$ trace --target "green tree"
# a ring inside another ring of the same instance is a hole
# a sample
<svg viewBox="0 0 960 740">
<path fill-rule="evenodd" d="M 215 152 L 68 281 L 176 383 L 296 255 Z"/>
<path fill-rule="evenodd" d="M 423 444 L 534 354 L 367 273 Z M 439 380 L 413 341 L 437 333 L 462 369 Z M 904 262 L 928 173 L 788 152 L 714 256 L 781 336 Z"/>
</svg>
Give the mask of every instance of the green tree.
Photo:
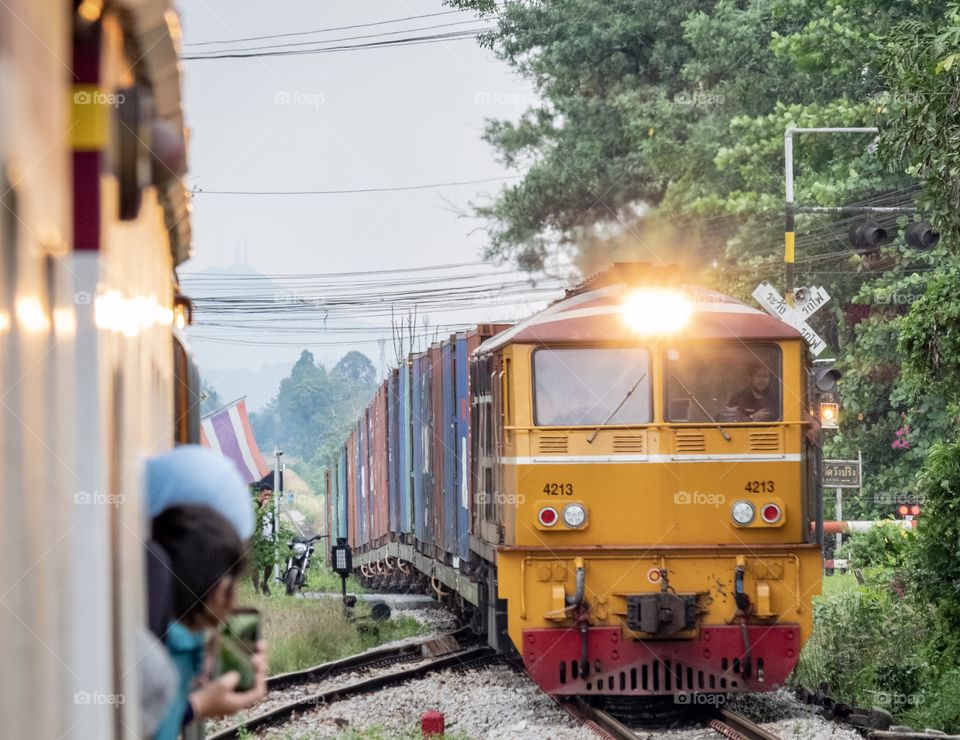
<svg viewBox="0 0 960 740">
<path fill-rule="evenodd" d="M 322 469 L 376 389 L 376 372 L 370 360 L 360 352 L 350 352 L 329 372 L 316 362 L 311 352 L 304 350 L 292 368 L 289 376 L 281 381 L 277 394 L 262 410 L 251 415 L 251 422 L 258 441 L 266 448 L 276 446 L 298 459 L 299 471 L 316 492 L 322 489 Z"/>
</svg>

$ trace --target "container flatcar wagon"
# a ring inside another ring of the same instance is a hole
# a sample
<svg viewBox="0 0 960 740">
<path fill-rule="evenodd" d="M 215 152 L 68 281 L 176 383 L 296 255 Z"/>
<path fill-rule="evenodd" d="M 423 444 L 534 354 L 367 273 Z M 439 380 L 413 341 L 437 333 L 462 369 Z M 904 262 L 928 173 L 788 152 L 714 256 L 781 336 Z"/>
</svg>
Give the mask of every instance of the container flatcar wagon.
<svg viewBox="0 0 960 740">
<path fill-rule="evenodd" d="M 553 694 L 654 695 L 681 691 L 726 692 L 769 690 L 785 682 L 811 629 L 811 598 L 820 590 L 821 552 L 816 536 L 820 496 L 810 360 L 803 337 L 789 326 L 721 294 L 686 285 L 674 270 L 622 263 L 584 282 L 555 304 L 512 327 L 488 326 L 446 340 L 410 358 L 412 412 L 403 433 L 413 440 L 412 464 L 398 472 L 413 479 L 413 533 L 394 526 L 376 543 L 353 537 L 354 563 L 369 585 L 387 587 L 417 583 L 473 615 L 493 646 L 518 653 L 541 688 Z M 331 485 L 328 505 L 342 508 Z"/>
</svg>

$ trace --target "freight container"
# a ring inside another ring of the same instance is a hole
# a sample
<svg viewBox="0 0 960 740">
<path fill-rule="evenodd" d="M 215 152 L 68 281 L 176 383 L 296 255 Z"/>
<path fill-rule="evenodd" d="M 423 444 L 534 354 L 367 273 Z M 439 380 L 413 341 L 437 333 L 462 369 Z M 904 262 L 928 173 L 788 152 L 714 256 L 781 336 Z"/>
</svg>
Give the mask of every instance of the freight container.
<svg viewBox="0 0 960 740">
<path fill-rule="evenodd" d="M 413 502 L 412 498 L 413 476 L 413 449 L 411 431 L 412 420 L 411 415 L 411 364 L 408 360 L 401 365 L 399 372 L 400 383 L 399 390 L 401 408 L 400 419 L 400 454 L 399 473 L 401 514 L 400 521 L 400 531 L 405 535 L 413 533 Z"/>
<path fill-rule="evenodd" d="M 400 408 L 399 397 L 399 374 L 397 370 L 392 370 L 386 382 L 387 386 L 387 435 L 386 439 L 387 461 L 387 487 L 389 502 L 389 525 L 388 530 L 390 534 L 399 532 L 400 510 L 399 467 L 399 412 Z"/>
<path fill-rule="evenodd" d="M 470 558 L 469 541 L 469 521 L 468 504 L 470 493 L 469 442 L 469 431 L 470 415 L 468 378 L 469 374 L 468 337 L 463 333 L 455 336 L 454 372 L 455 376 L 455 409 L 456 457 L 455 492 L 456 532 L 455 565 L 466 565 Z"/>
<path fill-rule="evenodd" d="M 434 343 L 429 350 L 431 369 L 430 398 L 431 405 L 429 442 L 432 465 L 432 475 L 431 486 L 428 490 L 430 495 L 430 516 L 428 520 L 428 552 L 432 558 L 443 560 L 442 544 L 444 528 L 443 488 L 444 478 L 444 443 L 443 432 L 445 424 L 444 409 L 442 349 L 440 343 Z"/>
</svg>

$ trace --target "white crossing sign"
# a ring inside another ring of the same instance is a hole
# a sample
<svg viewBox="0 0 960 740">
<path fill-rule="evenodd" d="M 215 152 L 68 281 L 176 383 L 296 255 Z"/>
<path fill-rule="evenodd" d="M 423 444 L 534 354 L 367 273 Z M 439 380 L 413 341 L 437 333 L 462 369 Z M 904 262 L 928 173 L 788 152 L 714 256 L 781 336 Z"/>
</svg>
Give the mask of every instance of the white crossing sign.
<svg viewBox="0 0 960 740">
<path fill-rule="evenodd" d="M 794 307 L 787 303 L 777 290 L 767 283 L 762 283 L 751 293 L 761 306 L 772 316 L 795 328 L 803 337 L 814 355 L 818 356 L 827 348 L 824 340 L 804 321 L 829 300 L 829 295 L 821 287 L 813 290 L 809 299 L 802 306 L 811 306 L 808 312 L 802 313 L 803 308 Z"/>
</svg>

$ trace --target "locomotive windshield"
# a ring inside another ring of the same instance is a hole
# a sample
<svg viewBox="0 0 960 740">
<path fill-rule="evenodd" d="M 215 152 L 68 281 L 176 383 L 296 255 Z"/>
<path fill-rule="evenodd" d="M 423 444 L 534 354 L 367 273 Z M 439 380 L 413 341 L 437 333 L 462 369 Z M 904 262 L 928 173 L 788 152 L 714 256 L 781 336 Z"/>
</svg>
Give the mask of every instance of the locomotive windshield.
<svg viewBox="0 0 960 740">
<path fill-rule="evenodd" d="M 781 358 L 779 348 L 765 344 L 760 345 L 738 344 L 734 345 L 678 345 L 667 350 L 664 364 L 666 396 L 665 418 L 675 422 L 740 423 L 779 421 L 782 417 Z"/>
<path fill-rule="evenodd" d="M 535 424 L 542 426 L 581 426 L 644 424 L 651 421 L 651 396 L 649 354 L 644 348 L 571 348 L 567 349 L 537 349 L 533 355 L 535 411 Z"/>
</svg>

